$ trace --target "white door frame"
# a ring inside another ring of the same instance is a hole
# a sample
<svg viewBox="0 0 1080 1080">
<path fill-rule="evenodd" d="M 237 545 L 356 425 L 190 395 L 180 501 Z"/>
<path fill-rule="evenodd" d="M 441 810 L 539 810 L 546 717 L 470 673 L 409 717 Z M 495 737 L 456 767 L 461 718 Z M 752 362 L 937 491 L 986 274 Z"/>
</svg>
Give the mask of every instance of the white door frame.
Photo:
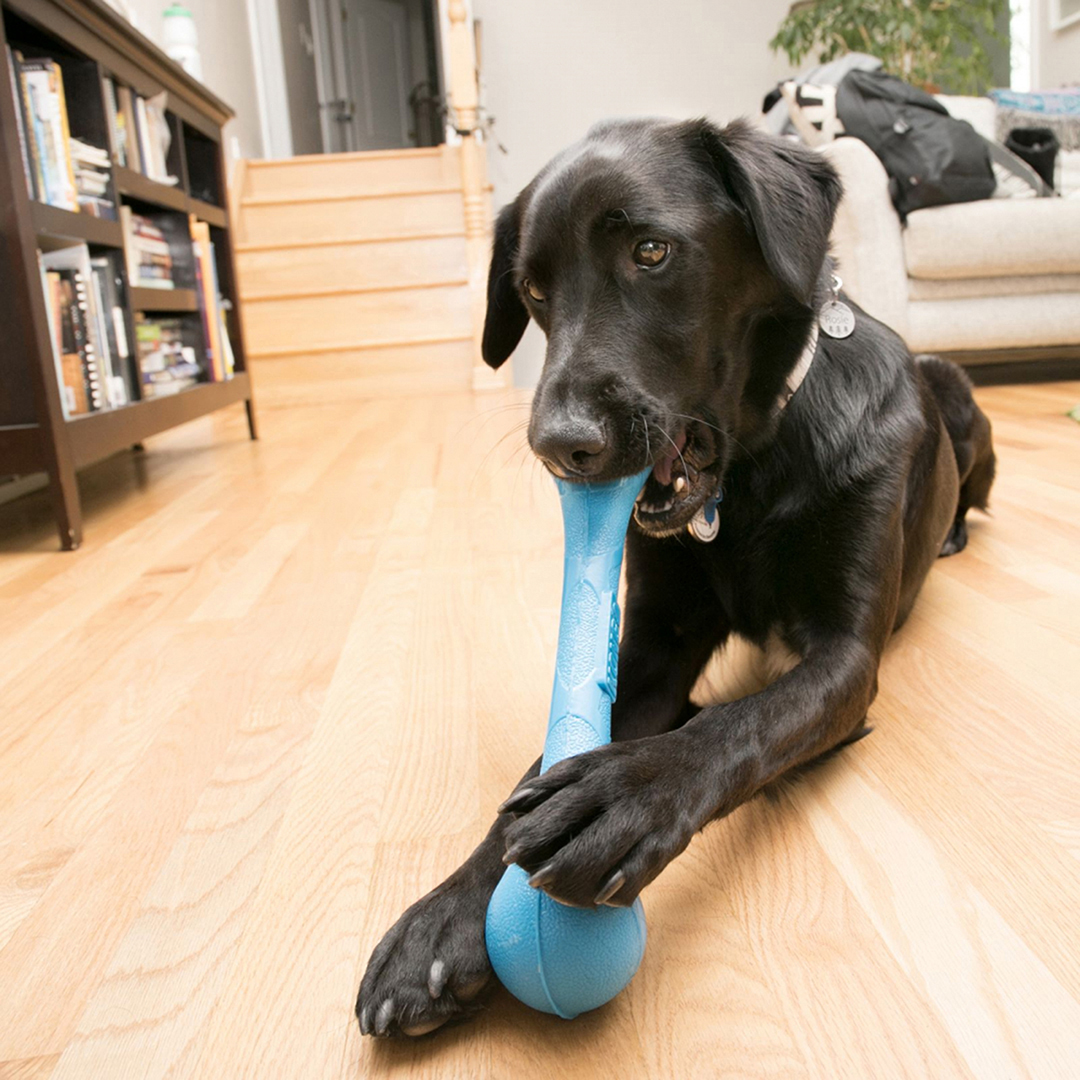
<svg viewBox="0 0 1080 1080">
<path fill-rule="evenodd" d="M 246 0 L 264 157 L 274 159 L 293 157 L 293 144 L 277 0 Z"/>
</svg>

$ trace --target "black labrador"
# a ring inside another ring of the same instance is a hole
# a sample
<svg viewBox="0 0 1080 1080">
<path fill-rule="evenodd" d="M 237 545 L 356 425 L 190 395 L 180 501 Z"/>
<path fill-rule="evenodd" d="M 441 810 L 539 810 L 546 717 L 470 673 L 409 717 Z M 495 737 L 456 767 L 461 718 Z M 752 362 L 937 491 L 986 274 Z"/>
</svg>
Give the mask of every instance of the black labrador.
<svg viewBox="0 0 1080 1080">
<path fill-rule="evenodd" d="M 775 779 L 862 736 L 886 640 L 907 616 L 935 557 L 963 549 L 969 507 L 985 508 L 995 469 L 988 421 L 973 401 L 970 383 L 958 368 L 935 357 L 912 358 L 899 336 L 845 299 L 854 327 L 826 325 L 822 306 L 837 298 L 827 248 L 841 183 L 823 156 L 736 122 L 721 130 L 706 121 L 631 120 L 603 123 L 550 163 L 498 218 L 489 278 L 484 357 L 495 368 L 508 359 L 532 317 L 548 336 L 545 366 L 532 404 L 529 444 L 552 472 L 572 479 L 609 480 L 655 466 L 637 503 L 626 549 L 627 592 L 612 745 L 563 761 L 541 776 L 536 762 L 503 805 L 488 835 L 464 865 L 401 916 L 371 956 L 355 1008 L 364 1034 L 418 1036 L 471 1009 L 491 972 L 484 946 L 484 910 L 506 862 L 524 866 L 534 886 L 571 905 L 630 904 L 705 825 L 729 813 Z M 758 692 L 698 709 L 689 696 L 711 656 L 737 635 L 760 648 L 775 679 Z M 702 514 L 722 494 L 718 517 Z"/>
</svg>

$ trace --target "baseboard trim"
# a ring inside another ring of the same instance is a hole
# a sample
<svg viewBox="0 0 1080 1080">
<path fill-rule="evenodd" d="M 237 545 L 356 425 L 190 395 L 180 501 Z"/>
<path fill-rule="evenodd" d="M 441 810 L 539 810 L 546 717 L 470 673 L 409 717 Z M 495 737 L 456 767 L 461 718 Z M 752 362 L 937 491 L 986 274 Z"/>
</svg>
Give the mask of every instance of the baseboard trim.
<svg viewBox="0 0 1080 1080">
<path fill-rule="evenodd" d="M 976 385 L 1080 380 L 1080 344 L 1076 345 L 942 352 L 936 354 L 962 366 Z"/>
</svg>

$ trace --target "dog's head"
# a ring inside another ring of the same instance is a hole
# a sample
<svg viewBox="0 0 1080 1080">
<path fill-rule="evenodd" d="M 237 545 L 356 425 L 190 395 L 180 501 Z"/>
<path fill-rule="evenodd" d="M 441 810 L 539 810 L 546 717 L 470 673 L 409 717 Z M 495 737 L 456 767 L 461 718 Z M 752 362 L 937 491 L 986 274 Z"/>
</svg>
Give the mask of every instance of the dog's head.
<svg viewBox="0 0 1080 1080">
<path fill-rule="evenodd" d="M 721 130 L 704 121 L 633 120 L 604 123 L 548 164 L 496 221 L 482 353 L 494 368 L 509 358 L 532 317 L 548 336 L 546 360 L 532 405 L 529 444 L 552 472 L 570 479 L 615 479 L 654 465 L 636 513 L 639 526 L 657 536 L 679 531 L 717 487 L 736 447 L 752 447 L 772 430 L 774 403 L 806 342 L 820 293 L 830 231 L 841 188 L 824 157 L 736 122 Z"/>
</svg>

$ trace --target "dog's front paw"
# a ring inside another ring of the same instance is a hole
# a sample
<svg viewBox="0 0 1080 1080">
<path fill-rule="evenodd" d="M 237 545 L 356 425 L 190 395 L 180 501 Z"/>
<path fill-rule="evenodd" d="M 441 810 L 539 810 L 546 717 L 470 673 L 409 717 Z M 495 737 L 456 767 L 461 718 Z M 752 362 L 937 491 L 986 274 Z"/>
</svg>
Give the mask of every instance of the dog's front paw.
<svg viewBox="0 0 1080 1080">
<path fill-rule="evenodd" d="M 629 906 L 640 892 L 687 844 L 703 822 L 700 811 L 700 772 L 687 757 L 688 747 L 677 732 L 657 737 L 608 745 L 558 763 L 543 775 L 525 780 L 499 810 L 523 815 L 506 830 L 504 861 L 518 864 L 530 873 L 530 883 L 562 902 L 583 908 L 602 904 Z"/>
<path fill-rule="evenodd" d="M 362 1034 L 382 1036 L 420 1036 L 436 1029 L 452 1019 L 476 1010 L 478 995 L 492 975 L 484 940 L 485 914 L 491 890 L 466 879 L 450 879 L 406 910 L 373 951 L 360 987 L 355 1010 Z"/>
</svg>

